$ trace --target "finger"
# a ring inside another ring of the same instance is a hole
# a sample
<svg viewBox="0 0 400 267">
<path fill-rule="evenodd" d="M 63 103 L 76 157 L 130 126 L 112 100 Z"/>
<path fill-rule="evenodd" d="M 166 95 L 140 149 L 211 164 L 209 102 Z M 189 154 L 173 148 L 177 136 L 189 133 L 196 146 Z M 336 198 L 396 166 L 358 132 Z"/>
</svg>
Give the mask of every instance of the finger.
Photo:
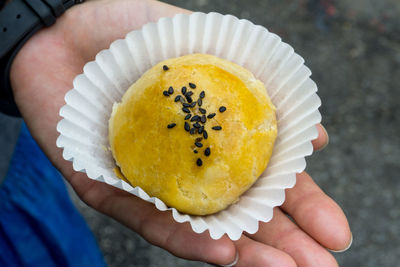
<svg viewBox="0 0 400 267">
<path fill-rule="evenodd" d="M 269 223 L 261 223 L 258 232 L 252 235 L 247 235 L 251 238 L 259 242 L 275 247 L 275 248 L 283 251 L 291 256 L 298 266 L 314 267 L 321 267 L 319 266 L 329 267 L 338 266 L 337 262 L 330 253 L 304 232 L 283 213 L 279 208 L 274 208 L 274 217 Z"/>
<path fill-rule="evenodd" d="M 284 252 L 272 247 L 255 241 L 243 235 L 235 244 L 239 254 L 238 261 L 234 266 L 239 267 L 243 266 L 244 267 L 248 266 L 261 267 L 294 267 L 297 265 L 294 261 L 289 255 Z"/>
<path fill-rule="evenodd" d="M 172 5 L 163 2 L 155 1 L 150 1 L 148 10 L 149 10 L 149 19 L 153 21 L 155 21 L 162 17 L 171 17 L 179 13 L 182 14 L 188 14 L 192 13 L 192 11 L 185 9 Z"/>
<path fill-rule="evenodd" d="M 326 130 L 323 126 L 322 124 L 317 124 L 316 127 L 318 131 L 318 137 L 314 140 L 312 142 L 314 149 L 315 150 L 321 150 L 327 146 L 329 142 L 329 138 L 328 134 Z"/>
<path fill-rule="evenodd" d="M 170 211 L 163 212 L 156 209 L 153 204 L 144 201 L 129 193 L 110 186 L 106 184 L 88 179 L 84 174 L 78 173 L 69 179 L 71 184 L 83 200 L 88 203 L 101 212 L 107 214 L 138 233 L 151 243 L 167 250 L 176 256 L 187 259 L 207 262 L 220 265 L 232 263 L 235 259 L 236 255 L 236 248 L 232 241 L 226 236 L 218 240 L 213 240 L 207 231 L 199 235 L 193 231 L 188 223 L 178 223 L 173 219 Z"/>
<path fill-rule="evenodd" d="M 339 206 L 319 188 L 308 174 L 304 172 L 297 175 L 297 181 L 295 187 L 287 190 L 285 202 L 281 208 L 288 213 L 296 222 L 299 226 L 322 245 L 332 250 L 342 250 L 348 246 L 352 238 L 348 222 L 343 212 Z"/>
<path fill-rule="evenodd" d="M 69 27 L 69 25 L 65 25 L 68 29 L 67 34 L 73 36 L 79 36 L 80 43 L 77 49 L 81 57 L 85 59 L 85 62 L 93 60 L 96 54 L 103 49 L 107 49 L 114 40 L 124 38 L 126 34 L 134 30 L 137 30 L 147 23 L 154 22 L 163 17 L 171 17 L 177 14 L 188 14 L 192 12 L 190 11 L 158 1 L 124 0 L 126 1 L 103 1 L 100 9 L 98 1 L 87 1 L 78 8 L 71 8 L 68 13 L 74 12 L 78 14 L 78 17 L 84 18 L 81 22 L 86 23 L 89 21 L 95 21 L 97 27 L 81 27 L 77 29 Z M 72 47 L 76 45 L 76 40 L 70 40 L 70 38 L 65 38 L 67 42 L 71 42 Z M 95 13 L 91 12 L 96 9 Z M 87 40 L 84 42 L 81 40 Z M 89 28 L 90 32 L 87 31 Z"/>
</svg>

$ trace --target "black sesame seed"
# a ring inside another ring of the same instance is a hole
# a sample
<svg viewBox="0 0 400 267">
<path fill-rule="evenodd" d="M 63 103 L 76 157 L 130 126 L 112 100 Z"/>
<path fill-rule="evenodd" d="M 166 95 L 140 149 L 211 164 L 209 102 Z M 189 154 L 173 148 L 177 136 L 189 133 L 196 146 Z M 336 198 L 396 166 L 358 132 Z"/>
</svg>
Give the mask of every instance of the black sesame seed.
<svg viewBox="0 0 400 267">
<path fill-rule="evenodd" d="M 197 115 L 196 115 L 192 117 L 191 120 L 192 121 L 198 121 L 200 117 Z"/>
<path fill-rule="evenodd" d="M 190 130 L 190 134 L 192 134 L 192 135 L 196 133 L 196 128 L 191 128 Z"/>
<path fill-rule="evenodd" d="M 200 98 L 197 100 L 198 106 L 202 106 L 202 99 Z"/>
<path fill-rule="evenodd" d="M 204 98 L 205 96 L 205 91 L 202 91 L 199 96 L 201 97 L 199 98 Z"/>
<path fill-rule="evenodd" d="M 202 108 L 199 108 L 200 113 L 205 114 L 206 112 L 206 110 Z"/>
<path fill-rule="evenodd" d="M 202 166 L 202 161 L 199 157 L 196 162 L 196 163 L 198 166 Z"/>
<path fill-rule="evenodd" d="M 201 142 L 203 138 L 201 137 L 199 137 L 195 139 L 195 142 Z"/>
<path fill-rule="evenodd" d="M 202 134 L 204 130 L 204 126 L 203 125 L 200 129 L 199 127 L 198 133 L 201 134 Z"/>
<path fill-rule="evenodd" d="M 201 125 L 197 122 L 193 124 L 193 127 L 197 128 L 201 128 Z"/>
<path fill-rule="evenodd" d="M 184 107 L 183 106 L 182 111 L 186 113 L 190 113 L 190 110 L 186 107 Z"/>
<path fill-rule="evenodd" d="M 171 85 L 168 89 L 168 92 L 170 95 L 173 94 L 174 90 L 172 86 Z"/>
<path fill-rule="evenodd" d="M 200 148 L 204 145 L 203 144 L 199 142 L 195 142 L 195 145 Z"/>
<path fill-rule="evenodd" d="M 189 83 L 189 86 L 193 89 L 197 88 L 196 87 L 196 85 L 192 83 Z"/>
<path fill-rule="evenodd" d="M 172 128 L 176 126 L 176 123 L 170 123 L 172 124 L 169 124 L 168 123 L 167 128 L 171 129 L 169 128 Z"/>
<path fill-rule="evenodd" d="M 196 150 L 192 151 L 196 154 L 199 152 Z"/>
<path fill-rule="evenodd" d="M 176 102 L 180 101 L 181 96 L 179 95 L 175 97 L 174 102 Z"/>
<path fill-rule="evenodd" d="M 220 130 L 223 128 L 220 126 L 215 126 L 211 128 L 214 130 Z"/>
<path fill-rule="evenodd" d="M 182 103 L 183 107 L 190 107 L 190 104 L 188 103 L 183 103 L 183 105 Z"/>
<path fill-rule="evenodd" d="M 205 131 L 204 129 L 203 134 L 204 139 L 207 139 L 208 138 L 208 134 L 206 130 Z"/>
<path fill-rule="evenodd" d="M 185 96 L 192 96 L 194 94 L 192 93 L 194 92 L 190 91 L 186 93 Z"/>
<path fill-rule="evenodd" d="M 181 91 L 183 95 L 185 95 L 187 91 L 187 89 L 184 85 L 184 87 L 182 87 Z"/>
<path fill-rule="evenodd" d="M 186 131 L 190 131 L 190 126 L 188 122 L 185 122 L 184 127 L 184 128 Z"/>
<path fill-rule="evenodd" d="M 219 109 L 219 113 L 220 111 L 221 113 L 225 111 L 226 111 L 226 107 L 225 106 L 221 106 Z"/>
<path fill-rule="evenodd" d="M 210 119 L 212 118 L 217 114 L 215 113 L 211 113 L 206 117 Z"/>
<path fill-rule="evenodd" d="M 202 115 L 200 120 L 201 120 L 202 123 L 205 123 L 206 121 L 206 116 L 204 115 Z"/>
<path fill-rule="evenodd" d="M 184 120 L 186 120 L 190 119 L 192 115 L 190 114 L 189 114 L 185 116 Z"/>
<path fill-rule="evenodd" d="M 190 105 L 191 108 L 195 107 L 196 103 L 197 102 L 192 102 Z"/>
<path fill-rule="evenodd" d="M 167 65 L 163 65 L 163 70 L 165 71 L 169 70 L 169 67 Z"/>
<path fill-rule="evenodd" d="M 163 91 L 163 95 L 165 96 L 169 96 L 169 93 L 167 91 Z"/>
<path fill-rule="evenodd" d="M 193 101 L 193 100 L 190 96 L 186 95 L 185 96 L 188 103 L 192 103 Z"/>
<path fill-rule="evenodd" d="M 207 147 L 204 152 L 205 156 L 209 156 L 211 152 L 209 147 Z"/>
</svg>

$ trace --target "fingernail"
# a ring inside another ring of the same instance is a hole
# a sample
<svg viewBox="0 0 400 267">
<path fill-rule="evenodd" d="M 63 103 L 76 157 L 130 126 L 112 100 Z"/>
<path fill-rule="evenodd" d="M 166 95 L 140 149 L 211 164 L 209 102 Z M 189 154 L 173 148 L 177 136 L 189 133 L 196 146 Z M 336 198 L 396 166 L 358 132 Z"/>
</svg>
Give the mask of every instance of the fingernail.
<svg viewBox="0 0 400 267">
<path fill-rule="evenodd" d="M 239 254 L 237 251 L 236 254 L 234 261 L 232 263 L 225 265 L 219 265 L 222 267 L 231 267 L 235 266 L 238 262 L 239 258 Z"/>
<path fill-rule="evenodd" d="M 327 147 L 329 143 L 329 136 L 326 129 L 325 128 L 322 124 L 320 125 L 324 132 L 325 132 L 326 136 L 326 141 L 324 145 L 319 149 L 317 150 L 320 151 Z"/>
<path fill-rule="evenodd" d="M 341 253 L 346 251 L 351 247 L 353 240 L 353 236 L 351 233 L 351 239 L 347 247 L 341 250 L 330 250 L 329 248 L 329 251 L 336 253 Z"/>
</svg>

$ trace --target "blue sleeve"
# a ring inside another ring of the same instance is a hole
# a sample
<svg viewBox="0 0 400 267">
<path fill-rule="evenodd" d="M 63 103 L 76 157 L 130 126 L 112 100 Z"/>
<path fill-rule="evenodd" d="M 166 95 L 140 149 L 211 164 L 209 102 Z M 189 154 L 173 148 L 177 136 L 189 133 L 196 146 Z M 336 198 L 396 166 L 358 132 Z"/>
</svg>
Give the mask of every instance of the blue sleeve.
<svg viewBox="0 0 400 267">
<path fill-rule="evenodd" d="M 23 124 L 6 178 L 0 188 L 0 266 L 106 266 L 97 244 L 90 230 L 82 217 L 71 202 L 62 177 L 49 161 L 29 134 L 27 127 Z"/>
</svg>

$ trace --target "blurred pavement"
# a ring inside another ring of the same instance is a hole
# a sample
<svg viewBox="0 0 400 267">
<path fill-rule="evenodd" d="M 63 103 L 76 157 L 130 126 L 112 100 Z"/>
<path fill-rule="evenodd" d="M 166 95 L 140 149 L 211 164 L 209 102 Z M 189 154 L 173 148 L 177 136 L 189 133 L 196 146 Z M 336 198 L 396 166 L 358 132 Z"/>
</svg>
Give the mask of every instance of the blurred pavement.
<svg viewBox="0 0 400 267">
<path fill-rule="evenodd" d="M 312 79 L 317 83 L 322 103 L 321 111 L 324 124 L 330 134 L 330 144 L 324 151 L 315 153 L 307 161 L 307 170 L 326 193 L 339 203 L 348 217 L 354 238 L 353 246 L 346 253 L 334 254 L 341 266 L 349 267 L 356 266 L 397 266 L 400 256 L 400 154 L 400 2 L 396 0 L 374 1 L 370 0 L 336 1 L 323 0 L 297 1 L 250 0 L 246 1 L 199 0 L 195 1 L 171 0 L 166 2 L 189 9 L 206 12 L 216 11 L 225 14 L 232 14 L 264 26 L 290 44 L 305 59 L 305 63 L 313 72 Z M 74 196 L 75 202 L 84 215 L 93 230 L 109 266 L 210 266 L 206 264 L 181 260 L 158 248 L 151 245 L 118 223 L 92 210 Z M 0 115 L 0 125 L 4 130 L 0 134 L 0 144 L 3 152 L 0 156 L 0 174 L 4 174 L 20 122 Z"/>
</svg>

